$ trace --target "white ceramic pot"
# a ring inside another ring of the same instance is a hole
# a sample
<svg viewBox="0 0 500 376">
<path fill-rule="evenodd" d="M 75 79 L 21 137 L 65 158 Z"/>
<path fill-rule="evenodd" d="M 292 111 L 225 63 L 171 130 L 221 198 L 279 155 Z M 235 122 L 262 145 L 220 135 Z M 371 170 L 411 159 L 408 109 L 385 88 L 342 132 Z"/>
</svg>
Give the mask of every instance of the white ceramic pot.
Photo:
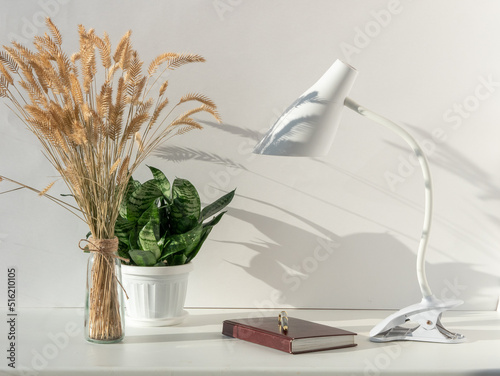
<svg viewBox="0 0 500 376">
<path fill-rule="evenodd" d="M 193 269 L 192 262 L 184 265 L 156 267 L 144 267 L 138 266 L 122 265 L 121 269 L 122 273 L 122 283 L 129 297 L 125 302 L 127 322 L 143 326 L 161 326 L 174 325 L 183 321 L 187 315 L 187 313 L 184 308 L 188 282 L 188 275 Z"/>
</svg>

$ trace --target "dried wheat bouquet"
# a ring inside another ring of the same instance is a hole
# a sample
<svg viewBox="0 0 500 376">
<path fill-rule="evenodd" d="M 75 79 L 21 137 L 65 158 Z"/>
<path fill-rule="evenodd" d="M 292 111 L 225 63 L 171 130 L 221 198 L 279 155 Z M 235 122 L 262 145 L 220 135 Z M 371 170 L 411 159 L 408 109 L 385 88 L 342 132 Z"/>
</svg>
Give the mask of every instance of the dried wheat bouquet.
<svg viewBox="0 0 500 376">
<path fill-rule="evenodd" d="M 153 60 L 145 70 L 137 52 L 132 48 L 130 31 L 123 36 L 113 53 L 108 34 L 98 37 L 92 29 L 86 30 L 81 24 L 78 28 L 79 38 L 79 51 L 70 56 L 63 52 L 61 32 L 48 18 L 46 22 L 50 34 L 34 37 L 34 51 L 16 42 L 0 51 L 0 97 L 5 98 L 8 106 L 36 136 L 40 142 L 45 156 L 57 170 L 71 192 L 77 205 L 71 205 L 46 193 L 49 188 L 39 191 L 0 175 L 0 177 L 36 191 L 69 210 L 87 223 L 95 241 L 114 239 L 114 224 L 131 174 L 156 146 L 173 136 L 203 127 L 191 116 L 204 111 L 220 122 L 215 104 L 208 97 L 198 94 L 187 94 L 171 107 L 165 94 L 168 82 L 162 77 L 166 71 L 178 68 L 188 63 L 203 62 L 204 58 L 195 54 L 163 53 Z M 93 324 L 95 340 L 111 340 L 120 335 L 118 327 L 109 329 L 111 317 L 98 317 L 116 308 L 105 305 L 115 304 L 103 295 L 96 297 L 96 303 L 104 306 L 94 307 L 96 315 Z M 109 256 L 104 253 L 96 254 L 103 262 L 94 264 L 96 278 L 111 285 L 103 288 L 102 294 L 109 294 L 116 286 L 116 278 L 109 278 Z M 182 113 L 180 107 L 189 105 L 188 101 L 197 105 Z"/>
</svg>

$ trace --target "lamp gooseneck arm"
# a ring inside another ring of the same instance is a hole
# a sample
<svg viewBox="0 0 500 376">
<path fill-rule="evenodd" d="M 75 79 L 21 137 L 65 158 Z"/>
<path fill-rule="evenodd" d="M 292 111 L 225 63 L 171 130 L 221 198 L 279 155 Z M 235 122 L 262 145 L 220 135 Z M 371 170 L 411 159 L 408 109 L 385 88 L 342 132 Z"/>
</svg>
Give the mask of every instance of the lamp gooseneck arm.
<svg viewBox="0 0 500 376">
<path fill-rule="evenodd" d="M 428 162 L 422 149 L 413 136 L 402 127 L 394 122 L 367 109 L 357 103 L 349 98 L 345 98 L 344 105 L 354 111 L 392 130 L 404 139 L 413 150 L 416 155 L 421 166 L 425 185 L 425 207 L 423 228 L 418 250 L 417 259 L 417 275 L 420 288 L 424 299 L 429 298 L 433 296 L 426 277 L 425 268 L 425 255 L 430 232 L 432 213 L 433 200 L 432 189 L 432 181 Z"/>
</svg>

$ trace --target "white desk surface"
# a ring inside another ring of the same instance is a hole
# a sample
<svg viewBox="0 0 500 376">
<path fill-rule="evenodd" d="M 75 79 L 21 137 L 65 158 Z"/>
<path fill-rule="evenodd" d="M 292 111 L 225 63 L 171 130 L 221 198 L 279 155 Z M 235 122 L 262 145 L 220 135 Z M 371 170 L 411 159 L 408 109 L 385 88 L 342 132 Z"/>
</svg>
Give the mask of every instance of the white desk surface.
<svg viewBox="0 0 500 376">
<path fill-rule="evenodd" d="M 350 330 L 358 333 L 356 340 L 358 346 L 353 348 L 295 355 L 289 354 L 236 339 L 226 337 L 221 334 L 222 320 L 248 317 L 261 311 L 240 309 L 189 309 L 190 315 L 183 324 L 171 327 L 145 328 L 127 325 L 125 341 L 117 344 L 101 345 L 87 343 L 83 336 L 83 309 L 53 309 L 20 309 L 17 316 L 16 371 L 8 367 L 6 356 L 2 355 L 0 362 L 0 375 L 120 375 L 282 375 L 500 375 L 500 312 L 446 312 L 442 321 L 447 328 L 467 336 L 468 342 L 455 345 L 411 342 L 373 343 L 368 340 L 368 332 L 378 322 L 392 312 L 386 311 L 352 310 L 287 310 L 288 315 Z M 6 355 L 7 342 L 7 313 L 4 309 L 2 331 L 2 353 Z M 277 312 L 264 312 L 264 316 L 270 316 Z"/>
</svg>

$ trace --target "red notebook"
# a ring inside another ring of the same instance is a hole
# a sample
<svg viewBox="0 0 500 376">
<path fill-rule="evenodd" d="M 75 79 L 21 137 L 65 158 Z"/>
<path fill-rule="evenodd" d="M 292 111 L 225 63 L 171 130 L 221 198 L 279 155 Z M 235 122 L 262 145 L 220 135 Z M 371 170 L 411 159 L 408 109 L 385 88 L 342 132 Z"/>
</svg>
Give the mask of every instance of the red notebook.
<svg viewBox="0 0 500 376">
<path fill-rule="evenodd" d="M 288 318 L 289 328 L 285 335 L 280 328 L 277 317 L 265 317 L 261 318 L 224 320 L 222 334 L 229 336 L 294 354 L 351 347 L 356 346 L 354 339 L 355 333 L 333 327 L 291 317 Z"/>
</svg>

